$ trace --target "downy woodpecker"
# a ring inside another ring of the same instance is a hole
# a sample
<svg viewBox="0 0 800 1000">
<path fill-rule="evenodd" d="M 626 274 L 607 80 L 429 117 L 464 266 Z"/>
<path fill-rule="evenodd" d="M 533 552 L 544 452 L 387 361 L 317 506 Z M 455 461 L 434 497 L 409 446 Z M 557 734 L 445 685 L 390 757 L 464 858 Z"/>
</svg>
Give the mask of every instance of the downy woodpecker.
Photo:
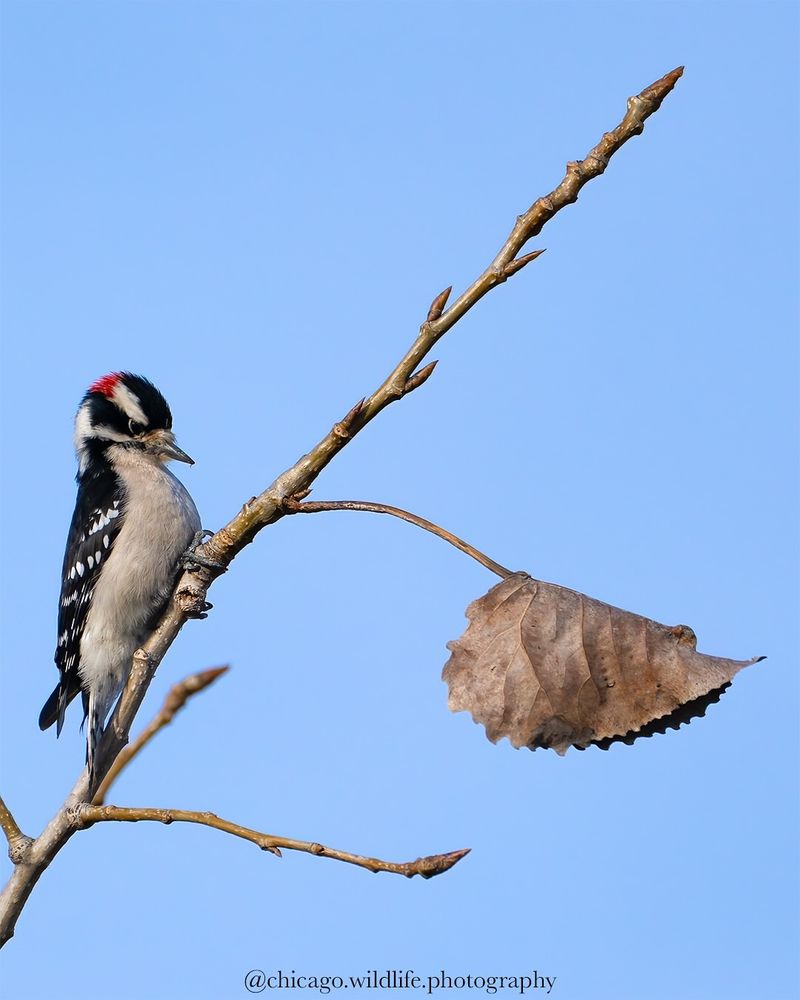
<svg viewBox="0 0 800 1000">
<path fill-rule="evenodd" d="M 129 675 L 133 655 L 166 607 L 181 560 L 200 530 L 200 517 L 186 489 L 166 467 L 168 460 L 194 463 L 176 444 L 169 405 L 159 391 L 146 379 L 123 371 L 104 376 L 91 385 L 77 410 L 74 440 L 78 463 L 78 491 L 63 563 L 55 660 L 61 680 L 42 709 L 38 723 L 43 730 L 56 723 L 58 736 L 63 726 L 66 707 L 80 690 L 87 730 L 87 759 L 91 781 L 94 785 L 96 751 L 110 709 Z"/>
</svg>

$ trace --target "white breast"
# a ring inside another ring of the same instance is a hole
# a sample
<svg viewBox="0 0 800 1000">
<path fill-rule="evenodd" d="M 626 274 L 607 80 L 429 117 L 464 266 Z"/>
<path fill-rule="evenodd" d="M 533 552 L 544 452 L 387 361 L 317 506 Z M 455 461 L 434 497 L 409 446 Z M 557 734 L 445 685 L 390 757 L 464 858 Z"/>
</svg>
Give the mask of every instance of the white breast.
<svg viewBox="0 0 800 1000">
<path fill-rule="evenodd" d="M 125 520 L 95 588 L 81 643 L 80 673 L 84 685 L 95 690 L 100 711 L 105 711 L 119 692 L 129 669 L 133 652 L 144 639 L 147 626 L 154 612 L 168 597 L 174 581 L 179 558 L 188 547 L 201 524 L 195 504 L 181 483 L 164 465 L 131 449 L 111 448 L 109 457 L 127 492 L 123 505 Z"/>
</svg>

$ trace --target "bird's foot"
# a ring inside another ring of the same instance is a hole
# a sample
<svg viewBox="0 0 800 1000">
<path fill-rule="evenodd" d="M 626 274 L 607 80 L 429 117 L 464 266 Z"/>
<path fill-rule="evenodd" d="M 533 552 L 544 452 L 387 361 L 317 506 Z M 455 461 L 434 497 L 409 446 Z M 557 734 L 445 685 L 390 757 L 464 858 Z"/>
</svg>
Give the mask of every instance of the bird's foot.
<svg viewBox="0 0 800 1000">
<path fill-rule="evenodd" d="M 213 604 L 204 600 L 196 610 L 187 611 L 186 614 L 187 618 L 198 620 L 205 620 L 208 616 L 207 612 L 213 608 Z"/>
<path fill-rule="evenodd" d="M 218 573 L 225 572 L 228 567 L 217 561 L 210 559 L 200 554 L 196 550 L 202 545 L 205 538 L 213 536 L 214 532 L 207 529 L 197 531 L 190 546 L 181 558 L 180 563 L 183 568 L 191 572 L 203 568 L 213 570 Z"/>
</svg>

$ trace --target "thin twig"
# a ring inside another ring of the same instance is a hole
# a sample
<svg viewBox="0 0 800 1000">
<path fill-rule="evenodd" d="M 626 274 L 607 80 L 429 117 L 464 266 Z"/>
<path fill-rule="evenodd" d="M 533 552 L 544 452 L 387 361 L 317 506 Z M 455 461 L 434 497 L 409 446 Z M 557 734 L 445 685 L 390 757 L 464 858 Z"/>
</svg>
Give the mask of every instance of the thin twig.
<svg viewBox="0 0 800 1000">
<path fill-rule="evenodd" d="M 102 805 L 110 787 L 122 771 L 159 731 L 171 723 L 176 715 L 184 706 L 189 698 L 203 690 L 229 669 L 227 665 L 202 671 L 188 676 L 173 685 L 167 694 L 161 708 L 151 721 L 132 742 L 121 750 L 106 774 L 92 800 L 94 805 Z"/>
<path fill-rule="evenodd" d="M 319 843 L 278 836 L 257 831 L 221 818 L 212 813 L 186 810 L 140 807 L 119 807 L 111 805 L 92 805 L 84 805 L 79 812 L 83 827 L 98 822 L 116 821 L 127 822 L 155 821 L 169 825 L 174 822 L 185 822 L 207 826 L 243 839 L 255 844 L 262 849 L 280 857 L 283 850 L 297 851 L 344 862 L 375 872 L 387 872 L 412 877 L 418 874 L 424 878 L 431 878 L 448 870 L 469 853 L 469 848 L 447 853 L 423 857 L 411 862 L 389 862 L 377 858 L 363 856 L 325 846 Z"/>
<path fill-rule="evenodd" d="M 289 497 L 283 505 L 287 514 L 308 513 L 345 510 L 379 513 L 391 515 L 406 521 L 434 534 L 460 550 L 503 579 L 513 576 L 514 572 L 504 567 L 465 541 L 435 523 L 403 509 L 384 504 L 361 501 L 309 501 L 300 503 Z"/>
<path fill-rule="evenodd" d="M 8 855 L 16 865 L 21 862 L 24 849 L 31 843 L 31 839 L 22 832 L 12 814 L 2 798 L 0 796 L 0 825 L 6 837 L 8 844 Z"/>
</svg>

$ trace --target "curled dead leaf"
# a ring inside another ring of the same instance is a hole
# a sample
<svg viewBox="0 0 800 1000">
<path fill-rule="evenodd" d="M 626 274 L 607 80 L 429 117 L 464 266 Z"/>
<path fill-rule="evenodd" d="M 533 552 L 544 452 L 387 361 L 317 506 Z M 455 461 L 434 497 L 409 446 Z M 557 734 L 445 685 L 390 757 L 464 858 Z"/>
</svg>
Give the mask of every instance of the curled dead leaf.
<svg viewBox="0 0 800 1000">
<path fill-rule="evenodd" d="M 593 744 L 605 749 L 617 740 L 630 744 L 637 738 L 663 732 L 704 714 L 709 704 L 717 701 L 738 671 L 764 657 L 738 661 L 697 653 L 695 633 L 687 626 L 666 626 L 562 587 L 535 580 L 522 572 L 507 578 L 467 608 L 469 626 L 461 638 L 447 644 L 452 654 L 442 674 L 449 687 L 449 706 L 452 711 L 466 710 L 484 727 L 490 741 L 508 737 L 515 747 L 549 747 L 563 755 L 571 745 L 581 750 Z"/>
</svg>

